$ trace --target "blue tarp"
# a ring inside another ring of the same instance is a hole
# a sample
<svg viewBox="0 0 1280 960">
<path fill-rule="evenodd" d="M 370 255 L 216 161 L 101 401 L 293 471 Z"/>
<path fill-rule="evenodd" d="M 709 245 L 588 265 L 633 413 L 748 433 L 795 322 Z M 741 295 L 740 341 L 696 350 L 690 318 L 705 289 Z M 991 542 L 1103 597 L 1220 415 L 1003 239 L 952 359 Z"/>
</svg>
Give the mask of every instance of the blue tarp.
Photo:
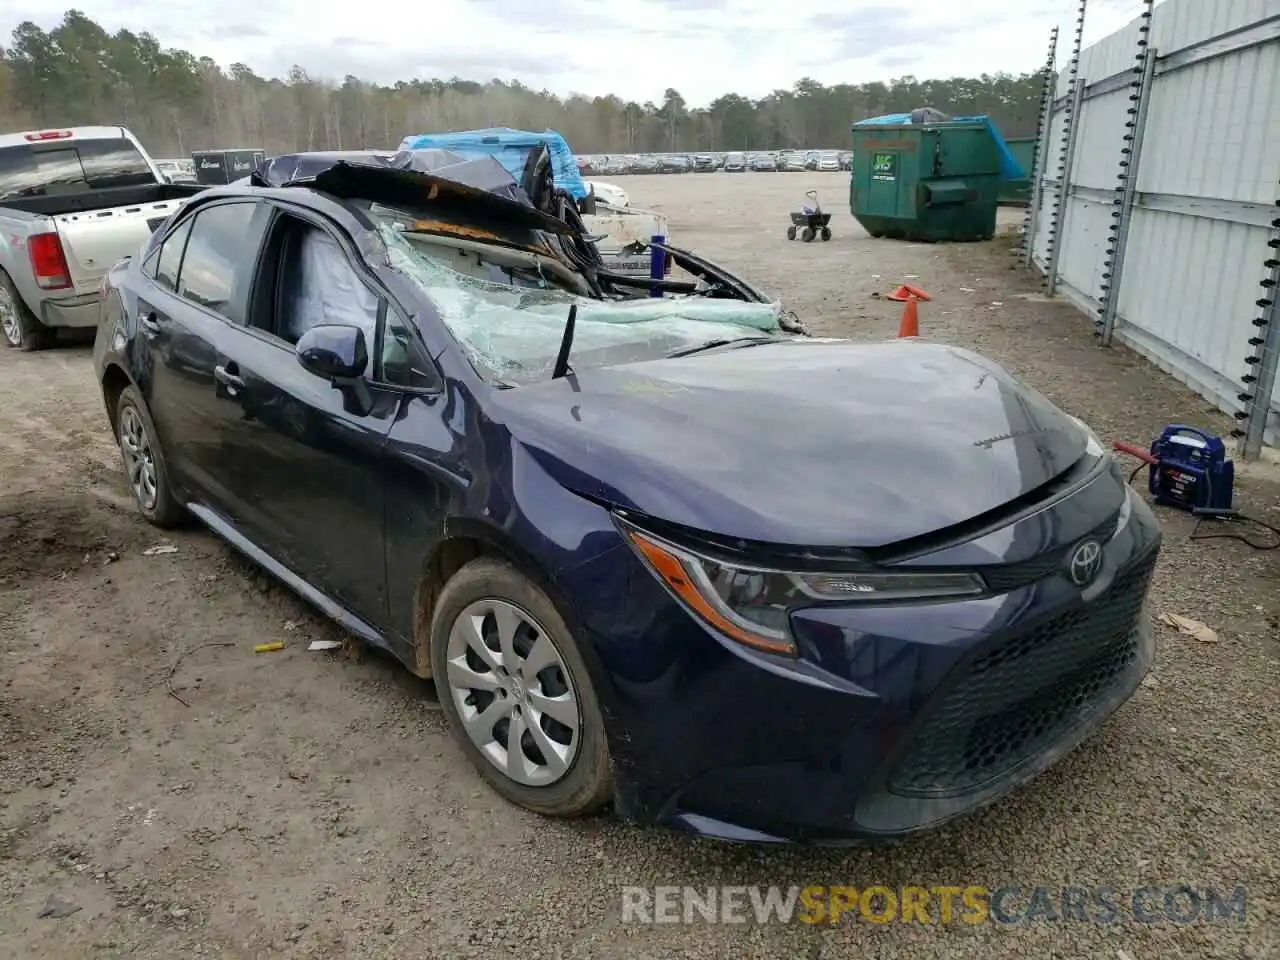
<svg viewBox="0 0 1280 960">
<path fill-rule="evenodd" d="M 1029 175 L 1014 156 L 1006 141 L 986 114 L 967 117 L 953 117 L 946 121 L 926 124 L 933 127 L 947 122 L 966 123 L 980 122 L 985 124 L 998 147 L 1000 158 L 1000 170 L 1002 178 L 1006 180 L 1018 180 L 1027 179 Z M 884 115 L 859 121 L 853 124 L 854 127 L 912 125 L 912 113 L 897 113 Z"/>
<path fill-rule="evenodd" d="M 400 144 L 399 150 L 444 149 L 468 158 L 493 157 L 520 183 L 526 161 L 530 153 L 539 142 L 545 142 L 549 148 L 555 185 L 577 199 L 585 198 L 589 192 L 578 168 L 574 155 L 563 137 L 551 129 L 538 133 L 507 128 L 490 128 L 479 130 L 430 134 L 408 135 Z"/>
</svg>

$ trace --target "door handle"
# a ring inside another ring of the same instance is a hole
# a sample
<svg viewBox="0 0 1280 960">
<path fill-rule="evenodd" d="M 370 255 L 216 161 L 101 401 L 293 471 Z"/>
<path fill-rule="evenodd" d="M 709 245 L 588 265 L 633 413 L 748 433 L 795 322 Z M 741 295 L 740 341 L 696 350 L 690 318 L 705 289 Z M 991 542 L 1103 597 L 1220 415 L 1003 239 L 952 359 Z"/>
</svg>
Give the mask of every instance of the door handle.
<svg viewBox="0 0 1280 960">
<path fill-rule="evenodd" d="M 226 365 L 217 365 L 214 369 L 214 375 L 216 380 L 228 388 L 228 392 L 234 395 L 234 391 L 244 389 L 245 383 L 238 373 L 238 366 L 233 362 Z"/>
<path fill-rule="evenodd" d="M 161 333 L 161 328 L 158 322 L 156 312 L 151 312 L 140 319 L 139 324 L 141 329 L 147 337 L 152 337 Z"/>
</svg>

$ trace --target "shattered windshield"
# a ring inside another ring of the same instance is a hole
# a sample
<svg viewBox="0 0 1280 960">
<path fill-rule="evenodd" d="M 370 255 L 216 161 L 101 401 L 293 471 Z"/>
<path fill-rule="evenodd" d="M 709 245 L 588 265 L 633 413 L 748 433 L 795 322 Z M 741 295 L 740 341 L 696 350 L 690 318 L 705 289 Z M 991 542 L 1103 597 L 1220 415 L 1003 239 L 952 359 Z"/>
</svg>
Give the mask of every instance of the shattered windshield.
<svg viewBox="0 0 1280 960">
<path fill-rule="evenodd" d="M 550 378 L 571 306 L 578 306 L 570 365 L 574 369 L 659 358 L 719 341 L 782 335 L 779 327 L 780 305 L 692 297 L 603 301 L 561 289 L 526 276 L 518 280 L 512 271 L 489 267 L 487 271 L 461 272 L 435 253 L 443 248 L 414 241 L 413 236 L 383 223 L 377 227 L 389 253 L 390 266 L 414 282 L 434 303 L 445 323 L 477 368 L 491 377 L 512 384 L 535 382 Z"/>
</svg>

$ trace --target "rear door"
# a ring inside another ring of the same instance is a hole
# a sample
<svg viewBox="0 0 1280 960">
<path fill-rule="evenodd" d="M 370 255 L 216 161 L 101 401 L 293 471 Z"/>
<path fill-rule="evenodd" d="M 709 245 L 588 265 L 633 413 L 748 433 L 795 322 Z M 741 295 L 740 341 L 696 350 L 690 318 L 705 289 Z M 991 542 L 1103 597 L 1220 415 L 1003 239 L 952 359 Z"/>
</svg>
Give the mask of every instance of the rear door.
<svg viewBox="0 0 1280 960">
<path fill-rule="evenodd" d="M 265 203 L 245 198 L 204 205 L 170 231 L 158 250 L 141 267 L 151 278 L 138 297 L 139 347 L 150 356 L 142 366 L 150 372 L 149 406 L 176 482 L 195 500 L 223 514 L 231 511 L 234 500 L 225 482 L 220 452 L 223 439 L 215 396 L 220 387 L 216 378 L 217 358 L 232 328 L 244 321 L 254 268 L 271 211 Z M 176 275 L 170 276 L 176 259 Z"/>
<path fill-rule="evenodd" d="M 178 224 L 139 266 L 144 281 L 137 289 L 136 309 L 132 315 L 138 329 L 130 342 L 134 351 L 134 375 L 150 411 L 162 448 L 170 452 L 168 459 L 173 481 L 183 489 L 188 488 L 190 478 L 179 450 L 182 431 L 183 389 L 185 379 L 176 367 L 172 352 L 175 335 L 173 310 L 180 305 L 176 297 L 179 270 L 192 224 L 188 218 Z"/>
</svg>

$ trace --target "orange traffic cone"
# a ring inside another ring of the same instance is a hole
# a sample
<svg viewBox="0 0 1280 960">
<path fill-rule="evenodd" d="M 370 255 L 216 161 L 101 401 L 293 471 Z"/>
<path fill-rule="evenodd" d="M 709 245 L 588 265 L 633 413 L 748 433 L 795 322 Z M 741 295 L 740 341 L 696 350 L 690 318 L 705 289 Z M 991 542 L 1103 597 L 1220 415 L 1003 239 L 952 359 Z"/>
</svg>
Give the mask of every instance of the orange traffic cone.
<svg viewBox="0 0 1280 960">
<path fill-rule="evenodd" d="M 899 338 L 919 337 L 918 310 L 917 301 L 930 301 L 930 297 L 925 291 L 913 285 L 904 283 L 898 286 L 886 299 L 904 302 L 904 308 L 898 334 Z"/>
<path fill-rule="evenodd" d="M 910 296 L 905 299 L 903 312 L 898 333 L 898 338 L 910 338 L 919 336 L 917 297 Z"/>
<path fill-rule="evenodd" d="M 887 299 L 898 301 L 907 301 L 913 298 L 923 301 L 928 301 L 932 298 L 925 291 L 915 286 L 908 284 L 900 284 L 892 293 L 887 296 Z"/>
</svg>

